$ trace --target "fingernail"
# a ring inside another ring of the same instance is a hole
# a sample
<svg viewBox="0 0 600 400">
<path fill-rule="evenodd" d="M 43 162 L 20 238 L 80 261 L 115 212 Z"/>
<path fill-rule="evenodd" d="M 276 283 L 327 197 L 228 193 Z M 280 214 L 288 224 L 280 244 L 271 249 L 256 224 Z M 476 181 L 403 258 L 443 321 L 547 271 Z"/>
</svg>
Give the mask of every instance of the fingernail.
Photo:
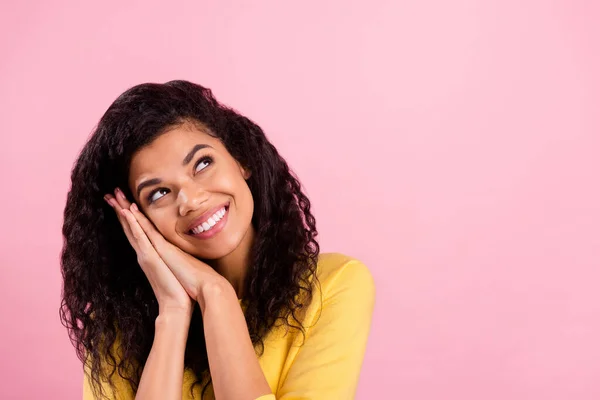
<svg viewBox="0 0 600 400">
<path fill-rule="evenodd" d="M 115 190 L 117 190 L 117 194 L 124 200 L 126 200 L 125 196 L 122 191 L 118 188 Z"/>
<path fill-rule="evenodd" d="M 104 198 L 104 199 L 110 206 L 110 203 L 108 195 L 105 195 Z"/>
<path fill-rule="evenodd" d="M 131 208 L 132 210 L 137 212 L 138 210 L 139 212 L 137 205 L 134 203 L 132 203 Z"/>
</svg>

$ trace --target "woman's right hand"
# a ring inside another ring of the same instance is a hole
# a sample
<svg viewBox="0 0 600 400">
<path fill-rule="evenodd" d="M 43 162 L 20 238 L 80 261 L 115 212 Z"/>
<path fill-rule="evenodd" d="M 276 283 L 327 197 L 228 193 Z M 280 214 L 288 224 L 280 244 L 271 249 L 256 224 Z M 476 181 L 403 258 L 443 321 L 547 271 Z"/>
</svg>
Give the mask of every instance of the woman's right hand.
<svg viewBox="0 0 600 400">
<path fill-rule="evenodd" d="M 158 253 L 130 210 L 124 207 L 127 201 L 108 194 L 104 198 L 115 211 L 126 235 L 130 243 L 136 252 L 138 262 L 150 283 L 159 304 L 159 315 L 163 315 L 169 313 L 183 313 L 191 318 L 194 302 Z"/>
</svg>

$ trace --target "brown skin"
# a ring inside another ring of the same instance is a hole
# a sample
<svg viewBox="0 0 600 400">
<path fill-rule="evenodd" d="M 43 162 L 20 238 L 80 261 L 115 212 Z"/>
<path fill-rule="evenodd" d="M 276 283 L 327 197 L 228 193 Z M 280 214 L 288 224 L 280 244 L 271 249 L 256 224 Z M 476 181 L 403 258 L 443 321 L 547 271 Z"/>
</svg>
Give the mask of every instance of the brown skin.
<svg viewBox="0 0 600 400">
<path fill-rule="evenodd" d="M 255 233 L 251 223 L 254 203 L 246 181 L 250 175 L 229 153 L 220 141 L 187 122 L 168 131 L 133 156 L 130 169 L 129 188 L 135 197 L 133 205 L 116 189 L 114 198 L 111 194 L 105 197 L 117 213 L 127 237 L 136 251 L 141 266 L 150 282 L 159 302 L 159 313 L 153 345 L 142 375 L 136 398 L 151 399 L 181 398 L 185 344 L 194 300 L 198 301 L 203 317 L 207 350 L 215 395 L 221 399 L 234 399 L 255 398 L 271 392 L 258 362 L 238 300 L 241 296 L 251 248 Z M 229 203 L 228 218 L 222 231 L 208 239 L 198 239 L 187 234 L 190 223 L 206 211 L 224 203 Z M 197 151 L 187 165 L 181 165 L 184 158 L 197 143 L 212 146 Z M 137 195 L 138 185 L 151 178 L 159 178 L 163 182 L 145 188 Z M 200 161 L 206 156 L 213 159 Z"/>
<path fill-rule="evenodd" d="M 205 261 L 228 280 L 240 295 L 242 290 L 250 249 L 255 233 L 251 222 L 254 205 L 252 195 L 246 181 L 251 174 L 231 156 L 220 140 L 209 135 L 190 123 L 187 123 L 176 127 L 160 136 L 153 142 L 134 155 L 130 166 L 129 187 L 134 196 L 134 200 L 145 214 L 168 241 L 182 250 Z M 230 200 L 228 221 L 223 230 L 213 238 L 202 240 L 188 235 L 187 229 L 192 221 L 206 211 Z M 184 158 L 196 144 L 206 144 L 213 147 L 198 150 L 187 166 L 181 165 Z M 153 178 L 160 178 L 162 183 L 144 188 L 138 197 L 137 186 L 144 181 Z M 205 156 L 210 156 L 212 161 L 197 162 Z M 153 196 L 154 202 L 150 203 L 147 198 Z M 185 196 L 179 196 L 180 191 L 184 192 Z"/>
</svg>

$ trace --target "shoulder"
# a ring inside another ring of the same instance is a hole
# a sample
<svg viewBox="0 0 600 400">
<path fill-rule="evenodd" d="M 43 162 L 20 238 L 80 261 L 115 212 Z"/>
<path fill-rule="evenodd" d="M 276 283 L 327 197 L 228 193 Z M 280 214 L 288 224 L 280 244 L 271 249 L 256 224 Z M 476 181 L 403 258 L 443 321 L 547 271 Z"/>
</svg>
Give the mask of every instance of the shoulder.
<svg viewBox="0 0 600 400">
<path fill-rule="evenodd" d="M 324 298 L 329 298 L 337 295 L 341 292 L 348 292 L 354 297 L 360 298 L 373 301 L 375 294 L 375 283 L 372 275 L 368 267 L 359 259 L 340 253 L 321 253 L 318 258 L 317 271 L 316 275 Z"/>
</svg>

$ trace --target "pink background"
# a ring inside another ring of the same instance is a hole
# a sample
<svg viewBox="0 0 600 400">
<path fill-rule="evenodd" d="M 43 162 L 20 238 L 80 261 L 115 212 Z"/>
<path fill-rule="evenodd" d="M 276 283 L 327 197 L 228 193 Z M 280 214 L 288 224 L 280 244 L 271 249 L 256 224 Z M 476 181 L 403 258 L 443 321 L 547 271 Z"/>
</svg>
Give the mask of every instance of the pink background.
<svg viewBox="0 0 600 400">
<path fill-rule="evenodd" d="M 600 9 L 596 1 L 331 1 L 287 2 L 269 1 L 108 2 L 38 1 L 3 3 L 0 13 L 0 169 L 2 173 L 0 305 L 0 399 L 80 399 L 82 368 L 58 318 L 61 283 L 58 258 L 62 242 L 61 225 L 71 165 L 99 118 L 119 93 L 136 83 L 184 78 L 211 87 L 219 98 L 258 122 L 299 175 L 314 205 L 323 250 L 344 252 L 362 259 L 371 269 L 377 284 L 377 304 L 357 399 L 455 399 L 600 399 L 600 116 Z"/>
</svg>

